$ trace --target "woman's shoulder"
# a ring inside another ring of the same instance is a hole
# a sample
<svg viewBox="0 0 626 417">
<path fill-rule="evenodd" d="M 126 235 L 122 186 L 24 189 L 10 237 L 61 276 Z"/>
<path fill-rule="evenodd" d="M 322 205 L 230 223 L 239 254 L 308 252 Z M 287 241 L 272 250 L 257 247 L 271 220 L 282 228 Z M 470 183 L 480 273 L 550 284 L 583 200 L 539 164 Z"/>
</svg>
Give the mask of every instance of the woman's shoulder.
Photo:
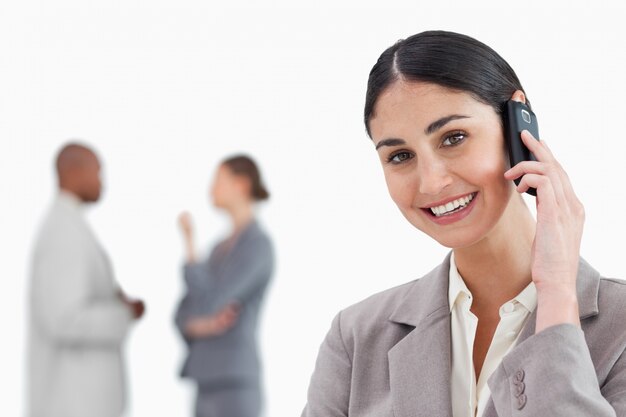
<svg viewBox="0 0 626 417">
<path fill-rule="evenodd" d="M 626 323 L 626 281 L 622 279 L 618 279 L 605 276 L 599 272 L 585 260 L 581 256 L 579 266 L 579 273 L 577 287 L 582 320 L 583 318 L 598 316 L 597 321 L 604 321 L 613 317 L 623 319 Z"/>
<path fill-rule="evenodd" d="M 405 298 L 407 293 L 417 285 L 421 278 L 382 291 L 372 295 L 356 303 L 349 306 L 341 311 L 342 321 L 347 322 L 352 322 L 356 323 L 366 321 L 374 321 L 378 319 L 387 320 L 396 308 Z"/>
<path fill-rule="evenodd" d="M 617 291 L 623 295 L 626 291 L 626 279 L 614 278 L 604 277 L 600 277 L 600 285 L 601 289 Z"/>
<path fill-rule="evenodd" d="M 613 278 L 601 277 L 600 276 L 598 292 L 598 311 L 601 315 L 603 311 L 609 311 L 612 316 L 621 318 L 624 320 L 622 323 L 626 322 L 626 280 Z"/>
<path fill-rule="evenodd" d="M 388 327 L 394 316 L 401 310 L 417 318 L 434 309 L 441 304 L 447 305 L 447 278 L 449 265 L 447 257 L 444 262 L 422 277 L 380 292 L 370 296 L 342 310 L 339 315 L 341 327 L 352 329 L 358 333 L 368 333 L 384 327 Z"/>
<path fill-rule="evenodd" d="M 243 232 L 241 238 L 246 241 L 255 244 L 268 245 L 272 245 L 272 241 L 271 237 L 263 225 L 257 220 L 253 220 L 246 228 Z"/>
<path fill-rule="evenodd" d="M 626 281 L 617 279 L 599 276 L 597 282 L 597 296 L 594 304 L 587 306 L 586 314 L 581 310 L 581 324 L 598 377 L 600 381 L 605 381 L 615 365 L 626 349 L 626 299 Z"/>
<path fill-rule="evenodd" d="M 236 239 L 234 246 L 235 251 L 241 254 L 246 254 L 250 252 L 255 253 L 273 252 L 274 245 L 270 236 L 263 227 L 259 224 L 257 220 L 254 220 L 244 228 Z M 226 239 L 220 243 L 225 243 L 229 240 Z"/>
</svg>

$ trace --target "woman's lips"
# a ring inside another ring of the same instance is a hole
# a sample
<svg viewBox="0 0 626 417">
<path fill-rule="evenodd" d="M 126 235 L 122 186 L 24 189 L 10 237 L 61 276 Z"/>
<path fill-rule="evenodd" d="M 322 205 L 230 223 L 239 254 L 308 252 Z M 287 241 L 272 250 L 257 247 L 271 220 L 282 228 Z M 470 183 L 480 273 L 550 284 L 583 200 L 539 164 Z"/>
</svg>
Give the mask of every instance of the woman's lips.
<svg viewBox="0 0 626 417">
<path fill-rule="evenodd" d="M 423 207 L 422 210 L 426 213 L 428 218 L 437 224 L 444 225 L 450 224 L 458 221 L 469 215 L 475 205 L 475 201 L 477 200 L 478 192 L 475 192 L 453 198 L 443 202 L 431 205 L 427 207 Z"/>
</svg>

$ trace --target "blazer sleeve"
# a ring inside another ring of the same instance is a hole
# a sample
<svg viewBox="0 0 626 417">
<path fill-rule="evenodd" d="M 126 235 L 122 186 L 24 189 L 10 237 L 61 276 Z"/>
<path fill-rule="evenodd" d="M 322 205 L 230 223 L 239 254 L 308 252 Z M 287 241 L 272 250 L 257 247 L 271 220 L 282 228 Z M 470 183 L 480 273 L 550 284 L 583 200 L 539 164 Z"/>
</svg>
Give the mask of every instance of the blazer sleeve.
<svg viewBox="0 0 626 417">
<path fill-rule="evenodd" d="M 206 301 L 211 292 L 215 290 L 215 277 L 211 274 L 210 267 L 210 259 L 213 254 L 205 261 L 196 263 L 188 263 L 183 266 L 183 276 L 186 286 L 186 290 L 184 295 L 177 307 L 174 318 L 174 323 L 180 334 L 188 345 L 193 341 L 185 334 L 185 325 L 190 318 L 204 315 L 206 311 Z"/>
<path fill-rule="evenodd" d="M 65 229 L 61 239 L 58 238 L 44 246 L 37 254 L 33 272 L 34 276 L 32 292 L 33 312 L 36 322 L 49 337 L 61 344 L 119 345 L 123 340 L 132 321 L 132 316 L 130 311 L 117 296 L 111 287 L 111 294 L 96 294 L 91 276 L 94 272 L 94 257 L 93 248 L 80 233 Z"/>
<path fill-rule="evenodd" d="M 314 371 L 311 378 L 307 398 L 307 403 L 302 413 L 302 417 L 348 417 L 351 384 L 352 362 L 347 350 L 342 336 L 341 323 L 341 313 L 339 313 L 333 321 L 330 329 L 320 348 Z"/>
<path fill-rule="evenodd" d="M 499 417 L 525 416 L 576 417 L 626 417 L 626 355 L 622 354 L 616 363 L 604 384 L 600 387 L 583 331 L 574 325 L 563 324 L 550 327 L 522 342 L 507 355 L 488 381 L 495 407 Z"/>
<path fill-rule="evenodd" d="M 272 244 L 267 237 L 259 237 L 244 243 L 224 267 L 210 277 L 207 263 L 185 265 L 184 275 L 188 286 L 188 317 L 192 315 L 210 315 L 219 311 L 231 303 L 236 302 L 244 305 L 252 295 L 267 284 L 273 271 L 274 257 Z"/>
<path fill-rule="evenodd" d="M 184 340 L 187 344 L 191 344 L 191 339 L 186 335 L 185 330 L 185 325 L 187 321 L 192 314 L 191 302 L 192 302 L 190 295 L 186 294 L 178 304 L 174 318 L 174 323 L 177 329 Z"/>
<path fill-rule="evenodd" d="M 191 317 L 203 315 L 203 304 L 207 296 L 214 287 L 214 278 L 210 270 L 211 259 L 214 255 L 215 248 L 207 259 L 201 262 L 191 263 L 187 263 L 183 265 L 182 274 L 185 284 L 185 294 L 178 304 L 174 317 L 174 323 L 179 332 L 187 344 L 191 343 L 192 339 L 188 338 L 185 332 L 185 324 Z"/>
</svg>

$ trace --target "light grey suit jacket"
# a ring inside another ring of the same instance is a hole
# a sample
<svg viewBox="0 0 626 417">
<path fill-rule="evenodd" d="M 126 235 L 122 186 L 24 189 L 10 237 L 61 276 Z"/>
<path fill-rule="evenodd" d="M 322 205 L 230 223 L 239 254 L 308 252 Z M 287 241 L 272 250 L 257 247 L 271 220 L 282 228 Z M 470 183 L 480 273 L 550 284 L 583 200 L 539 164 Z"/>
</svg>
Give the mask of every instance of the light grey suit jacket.
<svg viewBox="0 0 626 417">
<path fill-rule="evenodd" d="M 422 278 L 373 296 L 339 313 L 321 347 L 308 392 L 308 403 L 303 412 L 302 417 L 452 417 L 450 388 L 451 358 L 450 312 L 448 302 L 448 277 L 450 264 L 449 255 L 442 264 Z M 483 417 L 566 417 L 626 417 L 626 282 L 603 278 L 581 258 L 579 266 L 577 288 L 582 329 L 566 324 L 551 327 L 535 335 L 536 312 L 531 315 L 515 346 L 487 381 L 492 394 Z"/>
<path fill-rule="evenodd" d="M 55 201 L 41 227 L 34 250 L 30 290 L 29 377 L 28 416 L 33 417 L 119 417 L 122 413 L 125 401 L 125 382 L 122 353 L 122 346 L 132 322 L 131 312 L 117 294 L 119 289 L 108 257 L 98 242 L 84 218 L 80 204 L 75 197 L 62 192 Z"/>
<path fill-rule="evenodd" d="M 273 273 L 274 263 L 273 247 L 269 238 L 255 220 L 244 229 L 231 250 L 226 253 L 222 248 L 222 244 L 217 245 L 205 262 L 194 264 L 187 264 L 184 268 L 184 274 L 187 290 L 177 309 L 175 321 L 182 335 L 188 343 L 189 352 L 182 371 L 182 375 L 202 382 L 215 382 L 227 379 L 253 383 L 258 383 L 260 375 L 260 362 L 257 346 L 257 328 L 259 313 L 266 288 Z M 223 335 L 192 340 L 185 337 L 184 330 L 185 324 L 189 318 L 213 314 L 236 301 L 241 307 L 236 324 Z"/>
</svg>

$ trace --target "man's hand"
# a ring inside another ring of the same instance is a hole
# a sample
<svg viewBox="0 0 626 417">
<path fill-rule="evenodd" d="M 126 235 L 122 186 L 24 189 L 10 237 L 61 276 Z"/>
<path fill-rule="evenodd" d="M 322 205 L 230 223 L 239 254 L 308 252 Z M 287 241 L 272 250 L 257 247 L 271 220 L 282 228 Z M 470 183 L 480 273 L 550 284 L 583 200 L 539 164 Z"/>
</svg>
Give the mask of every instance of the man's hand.
<svg viewBox="0 0 626 417">
<path fill-rule="evenodd" d="M 128 305 L 131 310 L 133 314 L 134 319 L 137 320 L 141 318 L 144 315 L 145 311 L 145 305 L 143 301 L 141 300 L 133 300 L 128 302 Z"/>
<path fill-rule="evenodd" d="M 122 290 L 118 290 L 118 296 L 121 300 L 131 311 L 132 316 L 136 320 L 140 319 L 145 313 L 145 305 L 143 301 L 138 299 L 132 299 L 127 296 Z"/>
</svg>

